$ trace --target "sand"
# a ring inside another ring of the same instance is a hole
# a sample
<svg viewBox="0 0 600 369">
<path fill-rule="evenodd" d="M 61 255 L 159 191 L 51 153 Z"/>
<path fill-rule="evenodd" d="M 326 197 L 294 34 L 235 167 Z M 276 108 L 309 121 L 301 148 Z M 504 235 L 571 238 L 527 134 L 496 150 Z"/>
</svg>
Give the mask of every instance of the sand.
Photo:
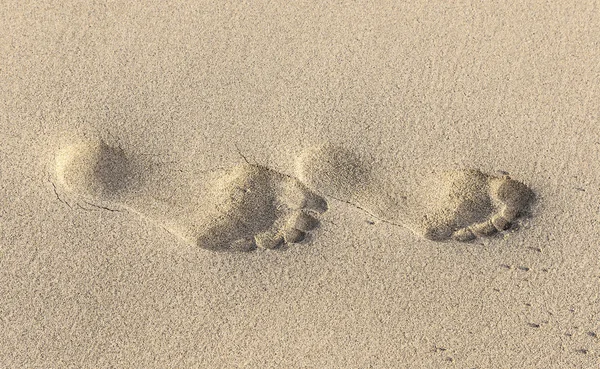
<svg viewBox="0 0 600 369">
<path fill-rule="evenodd" d="M 501 2 L 496 4 L 429 2 L 325 3 L 251 2 L 45 2 L 7 1 L 0 9 L 0 368 L 595 368 L 600 363 L 600 63 L 600 14 L 596 3 Z"/>
</svg>

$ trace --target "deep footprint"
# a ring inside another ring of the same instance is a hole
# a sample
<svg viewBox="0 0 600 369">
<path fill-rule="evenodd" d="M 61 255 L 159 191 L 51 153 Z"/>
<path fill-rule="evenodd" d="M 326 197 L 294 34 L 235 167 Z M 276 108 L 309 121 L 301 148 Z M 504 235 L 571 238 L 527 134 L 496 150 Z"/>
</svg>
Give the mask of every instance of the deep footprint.
<svg viewBox="0 0 600 369">
<path fill-rule="evenodd" d="M 327 210 L 327 202 L 296 179 L 259 165 L 245 164 L 226 170 L 198 172 L 170 168 L 146 161 L 139 157 L 127 155 L 124 151 L 99 140 L 68 145 L 56 154 L 56 178 L 64 190 L 89 203 L 101 206 L 105 204 L 126 209 L 154 222 L 186 242 L 206 249 L 218 251 L 250 251 L 258 248 L 273 249 L 304 240 L 309 232 L 318 226 L 317 215 Z"/>
<path fill-rule="evenodd" d="M 534 198 L 533 192 L 525 185 L 506 176 L 492 176 L 473 169 L 451 171 L 424 178 L 418 185 L 398 190 L 400 178 L 379 178 L 371 172 L 371 164 L 345 148 L 326 145 L 306 150 L 298 161 L 298 178 L 315 192 L 341 200 L 357 206 L 380 220 L 403 226 L 428 239 L 436 241 L 443 241 L 451 239 L 459 241 L 469 241 L 478 237 L 489 236 L 506 230 L 516 221 L 527 212 Z"/>
</svg>

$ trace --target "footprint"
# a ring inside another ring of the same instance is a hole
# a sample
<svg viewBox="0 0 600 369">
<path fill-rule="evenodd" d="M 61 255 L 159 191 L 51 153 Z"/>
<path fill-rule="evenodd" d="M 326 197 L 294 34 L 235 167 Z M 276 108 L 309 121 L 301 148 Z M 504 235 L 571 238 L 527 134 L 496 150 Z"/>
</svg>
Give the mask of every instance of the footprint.
<svg viewBox="0 0 600 369">
<path fill-rule="evenodd" d="M 158 224 L 186 242 L 206 249 L 218 251 L 249 251 L 258 248 L 272 249 L 304 240 L 309 232 L 318 226 L 317 215 L 327 210 L 327 202 L 294 178 L 258 165 L 246 164 L 231 168 L 200 172 L 186 168 L 178 169 L 168 164 L 154 163 L 140 155 L 129 155 L 119 148 L 100 140 L 71 144 L 59 150 L 55 158 L 56 179 L 65 191 L 89 205 L 104 208 L 110 206 L 129 210 Z"/>
<path fill-rule="evenodd" d="M 413 185 L 403 184 L 403 178 L 381 178 L 374 175 L 371 169 L 376 166 L 371 162 L 359 157 L 356 153 L 341 147 L 327 145 L 308 149 L 298 159 L 298 178 L 316 192 L 357 206 L 380 220 L 408 228 L 428 239 L 436 241 L 448 240 L 467 241 L 506 230 L 520 217 L 526 213 L 534 197 L 533 192 L 525 185 L 506 176 L 491 176 L 474 169 L 456 170 L 430 176 L 418 181 Z"/>
</svg>

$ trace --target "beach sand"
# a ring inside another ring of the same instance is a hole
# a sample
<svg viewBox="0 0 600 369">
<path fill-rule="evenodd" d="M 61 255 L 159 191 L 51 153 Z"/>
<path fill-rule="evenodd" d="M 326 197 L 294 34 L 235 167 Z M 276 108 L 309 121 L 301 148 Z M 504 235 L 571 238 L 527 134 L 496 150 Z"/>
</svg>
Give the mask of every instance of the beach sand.
<svg viewBox="0 0 600 369">
<path fill-rule="evenodd" d="M 38 2 L 9 0 L 0 6 L 0 368 L 596 368 L 600 362 L 600 12 L 595 2 L 562 3 L 396 2 L 196 2 Z"/>
</svg>

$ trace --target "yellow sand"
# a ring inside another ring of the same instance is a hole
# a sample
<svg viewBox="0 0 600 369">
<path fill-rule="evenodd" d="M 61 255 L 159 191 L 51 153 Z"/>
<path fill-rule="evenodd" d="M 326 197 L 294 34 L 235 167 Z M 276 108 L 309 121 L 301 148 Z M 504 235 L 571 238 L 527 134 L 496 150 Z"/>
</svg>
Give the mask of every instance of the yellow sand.
<svg viewBox="0 0 600 369">
<path fill-rule="evenodd" d="M 595 368 L 600 360 L 600 46 L 600 10 L 592 1 L 570 2 L 391 2 L 171 2 L 8 1 L 0 3 L 0 352 L 0 367 L 13 368 Z M 88 205 L 56 182 L 56 156 L 73 135 L 102 139 L 173 171 L 172 186 L 182 193 L 204 184 L 190 173 L 212 173 L 252 162 L 295 177 L 297 159 L 310 146 L 333 143 L 368 157 L 368 175 L 379 179 L 379 191 L 370 191 L 371 196 L 399 198 L 434 174 L 468 168 L 501 178 L 506 173 L 533 190 L 537 198 L 530 215 L 508 231 L 468 243 L 429 241 L 403 227 L 380 221 L 349 203 L 327 197 L 328 209 L 308 239 L 283 251 L 259 250 L 248 253 L 218 253 L 188 246 L 158 224 L 118 207 Z"/>
</svg>

